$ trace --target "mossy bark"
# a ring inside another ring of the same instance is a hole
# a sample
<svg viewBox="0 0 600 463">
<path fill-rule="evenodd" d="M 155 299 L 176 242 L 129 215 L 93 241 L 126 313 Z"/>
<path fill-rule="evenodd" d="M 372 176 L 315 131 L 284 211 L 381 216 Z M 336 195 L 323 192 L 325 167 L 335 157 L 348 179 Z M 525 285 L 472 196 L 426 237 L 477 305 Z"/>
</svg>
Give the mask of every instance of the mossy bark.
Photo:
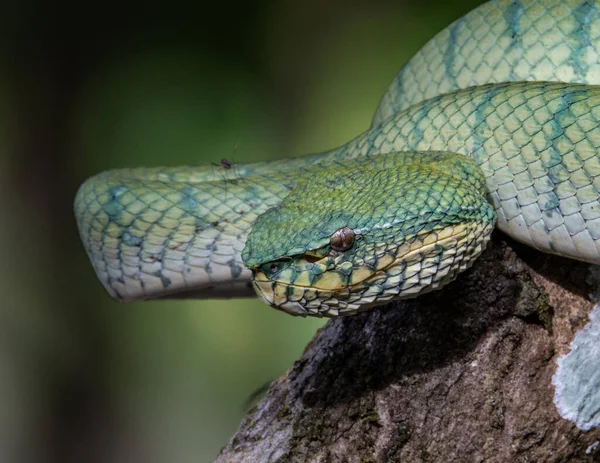
<svg viewBox="0 0 600 463">
<path fill-rule="evenodd" d="M 286 374 L 274 382 L 263 399 L 248 414 L 235 435 L 217 458 L 217 462 L 469 462 L 546 461 L 555 462 L 600 461 L 600 429 L 584 432 L 560 417 L 553 403 L 554 389 L 551 382 L 557 357 L 566 353 L 576 331 L 584 325 L 593 303 L 589 300 L 588 265 L 541 253 L 510 241 L 498 233 L 476 264 L 445 289 L 411 301 L 397 302 L 357 316 L 331 320 L 318 332 L 301 357 Z"/>
</svg>

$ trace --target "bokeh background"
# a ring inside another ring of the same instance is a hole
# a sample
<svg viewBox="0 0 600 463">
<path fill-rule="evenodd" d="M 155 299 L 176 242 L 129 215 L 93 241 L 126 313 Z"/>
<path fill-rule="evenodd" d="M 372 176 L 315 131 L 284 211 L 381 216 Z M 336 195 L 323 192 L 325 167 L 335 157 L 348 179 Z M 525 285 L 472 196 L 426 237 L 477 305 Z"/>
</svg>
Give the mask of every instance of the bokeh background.
<svg viewBox="0 0 600 463">
<path fill-rule="evenodd" d="M 0 462 L 211 462 L 233 434 L 246 411 L 269 383 L 292 365 L 323 321 L 298 319 L 273 310 L 254 300 L 222 301 L 169 301 L 123 304 L 111 301 L 97 281 L 78 238 L 71 204 L 78 185 L 89 176 L 106 169 L 128 166 L 216 163 L 224 157 L 236 163 L 297 155 L 335 147 L 366 129 L 383 92 L 402 64 L 436 32 L 481 2 L 474 0 L 447 2 L 440 0 L 253 0 L 245 2 L 187 2 L 176 0 L 153 6 L 147 2 L 56 3 L 41 0 L 4 3 L 0 23 Z"/>
</svg>

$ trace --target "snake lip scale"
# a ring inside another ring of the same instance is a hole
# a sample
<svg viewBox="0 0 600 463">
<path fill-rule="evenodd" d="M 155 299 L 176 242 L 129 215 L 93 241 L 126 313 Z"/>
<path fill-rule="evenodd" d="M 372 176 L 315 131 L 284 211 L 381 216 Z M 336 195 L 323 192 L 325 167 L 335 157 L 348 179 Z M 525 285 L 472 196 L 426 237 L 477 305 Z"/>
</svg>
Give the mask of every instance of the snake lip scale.
<svg viewBox="0 0 600 463">
<path fill-rule="evenodd" d="M 74 205 L 80 236 L 98 277 L 110 296 L 125 301 L 177 297 L 225 297 L 257 295 L 267 304 L 294 315 L 331 317 L 355 313 L 392 299 L 412 297 L 442 287 L 468 268 L 485 248 L 494 227 L 537 250 L 600 264 L 600 70 L 600 2 L 580 0 L 493 0 L 483 4 L 438 33 L 399 71 L 381 100 L 370 129 L 339 148 L 311 156 L 250 164 L 170 167 L 120 169 L 104 172 L 85 181 L 77 192 Z"/>
</svg>

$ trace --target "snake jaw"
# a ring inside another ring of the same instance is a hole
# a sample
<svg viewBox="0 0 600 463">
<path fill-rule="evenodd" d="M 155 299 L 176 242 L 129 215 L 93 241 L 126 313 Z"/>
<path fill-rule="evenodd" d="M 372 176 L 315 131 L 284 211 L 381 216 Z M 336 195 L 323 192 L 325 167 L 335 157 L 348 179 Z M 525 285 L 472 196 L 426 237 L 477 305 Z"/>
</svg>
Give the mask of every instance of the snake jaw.
<svg viewBox="0 0 600 463">
<path fill-rule="evenodd" d="M 320 278 L 307 278 L 308 271 L 297 272 L 295 279 L 284 279 L 287 275 L 279 275 L 275 279 L 259 269 L 254 270 L 253 285 L 258 296 L 270 306 L 296 316 L 332 317 L 353 314 L 390 300 L 413 298 L 419 295 L 442 287 L 455 279 L 458 274 L 470 267 L 485 248 L 494 227 L 494 221 L 477 222 L 473 221 L 448 226 L 438 230 L 417 235 L 407 240 L 391 252 L 387 252 L 379 257 L 374 267 L 353 263 L 349 269 L 348 262 L 324 271 Z M 301 268 L 305 264 L 302 255 L 296 259 L 296 267 Z M 344 272 L 343 265 L 349 276 L 344 280 L 339 275 Z"/>
</svg>

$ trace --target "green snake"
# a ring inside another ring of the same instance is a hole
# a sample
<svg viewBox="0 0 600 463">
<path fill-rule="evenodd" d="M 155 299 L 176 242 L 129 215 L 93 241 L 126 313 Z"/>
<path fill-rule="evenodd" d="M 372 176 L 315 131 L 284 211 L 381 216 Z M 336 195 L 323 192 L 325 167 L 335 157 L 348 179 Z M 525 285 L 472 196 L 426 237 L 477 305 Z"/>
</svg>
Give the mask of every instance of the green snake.
<svg viewBox="0 0 600 463">
<path fill-rule="evenodd" d="M 269 305 L 297 316 L 335 316 L 355 313 L 392 299 L 409 298 L 444 286 L 472 264 L 485 247 L 495 226 L 515 239 L 540 251 L 600 264 L 600 86 L 600 14 L 600 2 L 577 0 L 493 0 L 468 13 L 435 36 L 402 68 L 383 97 L 370 129 L 338 149 L 311 156 L 252 164 L 123 169 L 104 172 L 85 181 L 75 197 L 75 212 L 81 238 L 99 279 L 112 297 L 126 301 L 170 297 L 218 297 L 249 296 L 253 290 Z"/>
</svg>

